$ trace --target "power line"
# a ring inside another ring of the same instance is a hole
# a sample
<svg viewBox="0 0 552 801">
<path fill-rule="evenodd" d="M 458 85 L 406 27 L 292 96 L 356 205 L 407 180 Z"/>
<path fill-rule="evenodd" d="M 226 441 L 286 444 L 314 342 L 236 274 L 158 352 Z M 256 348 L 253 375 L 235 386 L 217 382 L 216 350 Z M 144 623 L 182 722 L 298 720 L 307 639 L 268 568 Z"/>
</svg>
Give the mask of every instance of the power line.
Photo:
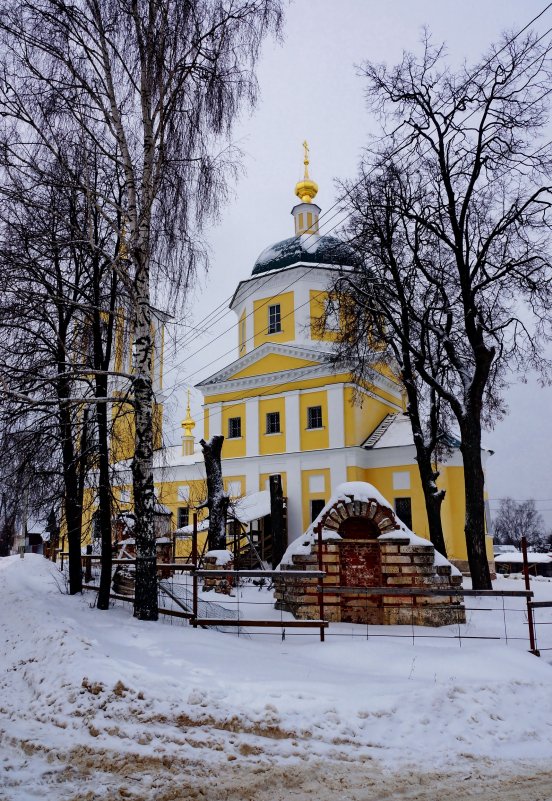
<svg viewBox="0 0 552 801">
<path fill-rule="evenodd" d="M 466 81 L 472 80 L 502 52 L 549 10 L 552 6 L 552 2 L 548 4 L 513 36 L 505 42 L 503 46 L 497 51 L 473 73 Z M 211 317 L 221 311 L 224 305 L 231 299 L 231 295 L 223 301 L 203 318 L 198 323 L 198 327 L 208 322 L 211 325 L 215 324 L 230 312 L 227 310 L 214 321 Z M 319 218 L 319 223 L 348 196 L 346 192 L 342 197 L 338 198 Z M 390 158 L 398 154 L 409 141 L 409 137 L 405 137 L 396 147 L 394 151 L 389 155 Z M 359 186 L 377 167 L 373 167 L 367 175 L 362 177 L 357 183 L 352 186 L 350 192 Z M 552 28 L 543 34 L 535 41 L 534 46 L 550 33 Z M 210 340 L 211 344 L 226 333 L 227 330 L 218 336 Z M 193 340 L 189 339 L 182 342 L 180 346 L 184 347 Z M 446 103 L 444 102 L 439 106 L 437 106 L 436 111 L 440 111 Z M 475 108 L 464 120 L 466 120 L 476 112 Z M 326 222 L 329 222 L 337 216 L 338 211 Z M 395 130 L 393 134 L 402 127 L 403 122 Z M 419 159 L 423 157 L 427 152 L 421 153 Z M 257 290 L 262 287 L 256 287 L 254 291 L 259 291 Z M 337 226 L 333 226 L 332 231 Z M 176 369 L 176 366 L 170 369 Z"/>
<path fill-rule="evenodd" d="M 217 341 L 235 327 L 235 321 L 232 325 L 211 339 L 204 345 L 170 367 L 165 376 L 178 369 L 182 366 L 184 362 L 192 358 Z M 550 2 L 546 7 L 514 36 L 505 43 L 501 49 L 497 52 L 471 76 L 471 80 L 479 74 L 479 72 L 520 35 L 537 19 L 545 13 L 552 5 Z M 288 289 L 304 277 L 311 271 L 321 266 L 320 262 L 303 269 L 302 273 L 293 281 L 288 284 L 284 289 L 280 289 L 278 294 Z M 258 284 L 254 285 L 251 290 L 243 299 L 245 301 L 253 294 L 262 289 L 264 285 L 270 281 L 272 276 L 268 275 L 266 281 L 259 286 Z M 349 191 L 349 193 L 357 187 L 370 175 L 376 170 L 377 164 L 372 169 L 357 182 Z M 328 215 L 346 196 L 341 197 L 319 218 L 319 220 Z M 405 145 L 408 141 L 408 136 L 400 143 L 390 155 L 390 157 L 397 154 Z M 214 311 L 198 322 L 202 323 L 221 310 L 222 304 L 219 304 Z M 211 324 L 215 324 L 224 318 L 231 311 L 227 310 L 215 319 L 211 319 Z M 206 365 L 207 367 L 219 361 L 235 349 L 233 348 Z M 534 42 L 533 47 L 552 31 L 551 27 Z M 464 122 L 476 113 L 477 109 L 475 109 L 467 115 L 462 122 Z M 274 295 L 269 298 L 265 299 L 262 305 L 267 306 L 274 297 Z M 339 209 L 325 224 L 331 222 L 340 213 Z M 307 235 L 307 239 L 318 236 L 320 232 Z M 428 151 L 426 150 L 417 157 L 416 161 L 421 159 Z M 177 390 L 182 382 L 177 382 L 172 389 Z M 329 231 L 335 230 L 339 223 L 336 223 Z M 246 319 L 252 316 L 253 310 L 246 315 Z M 185 346 L 189 340 L 184 340 L 181 346 Z M 533 62 L 524 69 L 526 70 L 536 62 Z M 341 223 L 345 221 L 349 215 L 346 215 Z M 186 381 L 191 375 L 182 380 Z M 438 109 L 445 105 L 443 103 Z M 251 337 L 247 340 L 251 341 Z"/>
</svg>

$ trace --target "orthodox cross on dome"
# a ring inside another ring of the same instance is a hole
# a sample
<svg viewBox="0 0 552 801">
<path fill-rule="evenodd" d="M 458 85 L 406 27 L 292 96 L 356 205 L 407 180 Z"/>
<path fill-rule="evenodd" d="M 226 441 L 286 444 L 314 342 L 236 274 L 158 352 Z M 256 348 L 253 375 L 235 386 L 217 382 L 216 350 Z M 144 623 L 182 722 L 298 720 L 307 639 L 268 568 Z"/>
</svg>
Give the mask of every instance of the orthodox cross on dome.
<svg viewBox="0 0 552 801">
<path fill-rule="evenodd" d="M 307 180 L 309 179 L 308 169 L 309 161 L 309 147 L 306 139 L 303 143 L 304 151 L 304 179 Z"/>
<path fill-rule="evenodd" d="M 309 178 L 308 167 L 310 163 L 309 154 L 309 146 L 306 140 L 303 142 L 304 154 L 304 179 L 296 184 L 295 189 L 295 193 L 302 203 L 312 203 L 318 191 L 318 184 Z"/>
</svg>

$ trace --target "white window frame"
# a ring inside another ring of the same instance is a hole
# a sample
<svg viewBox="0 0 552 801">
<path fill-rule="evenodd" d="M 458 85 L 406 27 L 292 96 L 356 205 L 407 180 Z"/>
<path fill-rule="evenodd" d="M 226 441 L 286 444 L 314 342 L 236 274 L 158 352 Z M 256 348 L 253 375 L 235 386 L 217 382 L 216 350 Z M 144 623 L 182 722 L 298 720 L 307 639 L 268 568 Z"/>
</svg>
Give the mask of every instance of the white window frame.
<svg viewBox="0 0 552 801">
<path fill-rule="evenodd" d="M 265 434 L 281 434 L 281 426 L 280 411 L 275 411 L 266 413 L 266 423 Z M 276 423 L 276 415 L 277 417 L 277 430 L 271 430 L 272 427 L 269 423 L 269 419 L 273 419 Z"/>
<path fill-rule="evenodd" d="M 282 331 L 281 320 L 281 304 L 272 304 L 268 306 L 268 334 L 280 333 Z"/>
</svg>

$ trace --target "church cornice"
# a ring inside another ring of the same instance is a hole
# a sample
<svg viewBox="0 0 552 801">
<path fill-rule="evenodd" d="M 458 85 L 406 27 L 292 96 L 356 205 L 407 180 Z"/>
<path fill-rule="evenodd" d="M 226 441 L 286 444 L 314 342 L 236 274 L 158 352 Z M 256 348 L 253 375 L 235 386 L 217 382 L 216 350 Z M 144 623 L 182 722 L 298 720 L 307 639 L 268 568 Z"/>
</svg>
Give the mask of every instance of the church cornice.
<svg viewBox="0 0 552 801">
<path fill-rule="evenodd" d="M 303 269 L 305 272 L 304 279 L 308 275 L 313 274 L 319 271 L 322 272 L 353 269 L 342 265 L 317 264 L 299 261 L 294 264 L 257 274 L 250 277 L 239 282 L 229 305 L 229 309 L 233 309 L 239 299 L 239 296 L 243 288 L 247 286 L 253 282 L 257 282 L 263 279 L 261 289 L 268 284 L 267 278 L 272 277 L 298 269 Z M 246 297 L 249 298 L 251 293 Z"/>
<path fill-rule="evenodd" d="M 275 355 L 286 356 L 298 359 L 310 360 L 314 363 L 322 363 L 327 361 L 331 355 L 330 351 L 293 345 L 268 342 L 264 343 L 248 353 L 197 384 L 194 386 L 204 391 L 215 385 L 220 388 L 221 383 L 230 381 L 237 382 L 247 379 L 230 379 L 232 375 L 260 361 L 268 355 Z M 260 377 L 274 374 L 261 374 Z M 296 369 L 301 370 L 305 369 L 304 366 Z M 281 371 L 285 372 L 293 372 L 293 370 Z"/>
<path fill-rule="evenodd" d="M 346 367 L 333 364 L 328 361 L 332 352 L 284 344 L 264 343 L 258 348 L 194 386 L 201 391 L 205 398 L 216 395 L 292 383 L 318 378 L 330 377 L 340 373 L 348 374 Z M 299 359 L 312 360 L 313 365 L 304 365 L 296 368 L 238 378 L 231 378 L 232 374 L 251 366 L 269 354 L 288 356 Z M 398 395 L 399 391 L 398 384 L 374 370 L 371 369 L 368 380 L 370 385 L 390 394 Z M 357 386 L 361 391 L 370 396 L 379 399 L 367 386 L 356 385 L 350 378 L 342 383 Z"/>
</svg>

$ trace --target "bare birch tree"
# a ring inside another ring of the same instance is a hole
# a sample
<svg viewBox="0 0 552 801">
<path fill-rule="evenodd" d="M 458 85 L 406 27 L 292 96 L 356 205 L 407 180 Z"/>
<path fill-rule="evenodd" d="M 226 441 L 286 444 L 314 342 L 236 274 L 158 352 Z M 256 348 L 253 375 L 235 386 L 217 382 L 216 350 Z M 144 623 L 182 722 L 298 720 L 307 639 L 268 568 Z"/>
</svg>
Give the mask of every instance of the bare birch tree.
<svg viewBox="0 0 552 801">
<path fill-rule="evenodd" d="M 16 83 L 21 69 L 35 81 L 35 98 L 46 92 L 50 101 L 75 117 L 93 142 L 124 174 L 124 200 L 121 205 L 128 229 L 128 252 L 133 271 L 134 365 L 133 396 L 136 432 L 133 471 L 137 558 L 135 615 L 142 619 L 157 620 L 156 556 L 153 523 L 153 490 L 151 276 L 169 278 L 171 296 L 186 286 L 203 251 L 198 246 L 198 229 L 224 196 L 224 155 L 217 157 L 217 150 L 243 104 L 255 101 L 254 66 L 264 34 L 279 27 L 281 13 L 279 0 L 122 0 L 81 0 L 73 4 L 65 0 L 9 1 L 0 15 L 0 27 L 11 66 L 9 82 Z"/>
</svg>

